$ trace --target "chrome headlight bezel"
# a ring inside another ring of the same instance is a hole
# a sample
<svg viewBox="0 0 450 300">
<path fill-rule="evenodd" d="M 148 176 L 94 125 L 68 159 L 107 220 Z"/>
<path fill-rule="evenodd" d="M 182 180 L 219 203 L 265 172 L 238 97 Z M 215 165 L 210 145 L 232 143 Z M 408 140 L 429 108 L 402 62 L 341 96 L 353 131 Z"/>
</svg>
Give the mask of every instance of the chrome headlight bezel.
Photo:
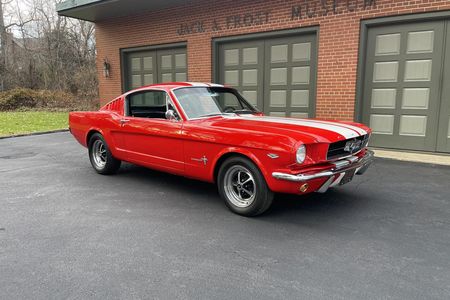
<svg viewBox="0 0 450 300">
<path fill-rule="evenodd" d="M 306 146 L 303 144 L 299 146 L 296 152 L 296 161 L 298 164 L 302 164 L 305 161 L 306 157 Z"/>
</svg>

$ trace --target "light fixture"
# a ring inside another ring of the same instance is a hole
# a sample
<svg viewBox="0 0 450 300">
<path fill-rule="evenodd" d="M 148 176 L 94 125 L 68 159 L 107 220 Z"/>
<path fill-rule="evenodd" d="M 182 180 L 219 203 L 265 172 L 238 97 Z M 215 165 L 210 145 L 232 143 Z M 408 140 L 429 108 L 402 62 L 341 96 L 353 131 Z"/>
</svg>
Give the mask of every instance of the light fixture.
<svg viewBox="0 0 450 300">
<path fill-rule="evenodd" d="M 110 70 L 111 68 L 108 58 L 106 57 L 103 62 L 103 73 L 105 78 L 109 78 L 110 76 Z"/>
</svg>

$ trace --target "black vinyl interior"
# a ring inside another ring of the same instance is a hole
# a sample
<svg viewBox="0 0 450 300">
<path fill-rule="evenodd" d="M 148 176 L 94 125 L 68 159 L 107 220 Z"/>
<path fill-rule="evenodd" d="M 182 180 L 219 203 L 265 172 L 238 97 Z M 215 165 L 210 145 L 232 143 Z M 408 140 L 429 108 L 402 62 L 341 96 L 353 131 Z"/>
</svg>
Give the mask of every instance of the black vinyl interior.
<svg viewBox="0 0 450 300">
<path fill-rule="evenodd" d="M 165 119 L 165 114 L 167 110 L 166 105 L 161 105 L 163 106 L 131 106 L 130 109 L 130 115 L 134 117 L 147 118 L 161 118 Z"/>
</svg>

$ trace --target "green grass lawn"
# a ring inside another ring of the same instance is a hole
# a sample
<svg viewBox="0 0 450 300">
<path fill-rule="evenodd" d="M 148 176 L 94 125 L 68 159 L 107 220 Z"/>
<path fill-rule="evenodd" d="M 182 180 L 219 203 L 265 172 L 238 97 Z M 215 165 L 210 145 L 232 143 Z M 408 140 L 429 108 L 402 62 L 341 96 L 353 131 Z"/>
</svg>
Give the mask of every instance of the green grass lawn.
<svg viewBox="0 0 450 300">
<path fill-rule="evenodd" d="M 38 132 L 62 129 L 68 128 L 68 112 L 0 112 L 0 136 L 6 136 Z"/>
</svg>

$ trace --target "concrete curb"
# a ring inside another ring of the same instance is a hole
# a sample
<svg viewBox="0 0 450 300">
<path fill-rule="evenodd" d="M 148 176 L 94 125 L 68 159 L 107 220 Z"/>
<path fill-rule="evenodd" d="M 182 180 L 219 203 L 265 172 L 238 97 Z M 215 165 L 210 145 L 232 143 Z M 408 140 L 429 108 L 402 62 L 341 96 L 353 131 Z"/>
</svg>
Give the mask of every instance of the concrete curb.
<svg viewBox="0 0 450 300">
<path fill-rule="evenodd" d="M 68 129 L 61 129 L 57 130 L 47 131 L 42 132 L 38 132 L 23 134 L 14 135 L 10 136 L 2 136 L 1 135 L 0 140 L 5 139 L 21 137 L 31 136 L 49 134 L 62 132 L 66 132 L 70 130 Z"/>
<path fill-rule="evenodd" d="M 375 157 L 380 158 L 390 159 L 394 160 L 412 162 L 426 164 L 432 164 L 437 165 L 450 166 L 450 155 L 443 154 L 429 153 L 409 152 L 390 150 L 378 149 L 374 148 L 376 149 L 372 149 L 375 153 Z"/>
</svg>

